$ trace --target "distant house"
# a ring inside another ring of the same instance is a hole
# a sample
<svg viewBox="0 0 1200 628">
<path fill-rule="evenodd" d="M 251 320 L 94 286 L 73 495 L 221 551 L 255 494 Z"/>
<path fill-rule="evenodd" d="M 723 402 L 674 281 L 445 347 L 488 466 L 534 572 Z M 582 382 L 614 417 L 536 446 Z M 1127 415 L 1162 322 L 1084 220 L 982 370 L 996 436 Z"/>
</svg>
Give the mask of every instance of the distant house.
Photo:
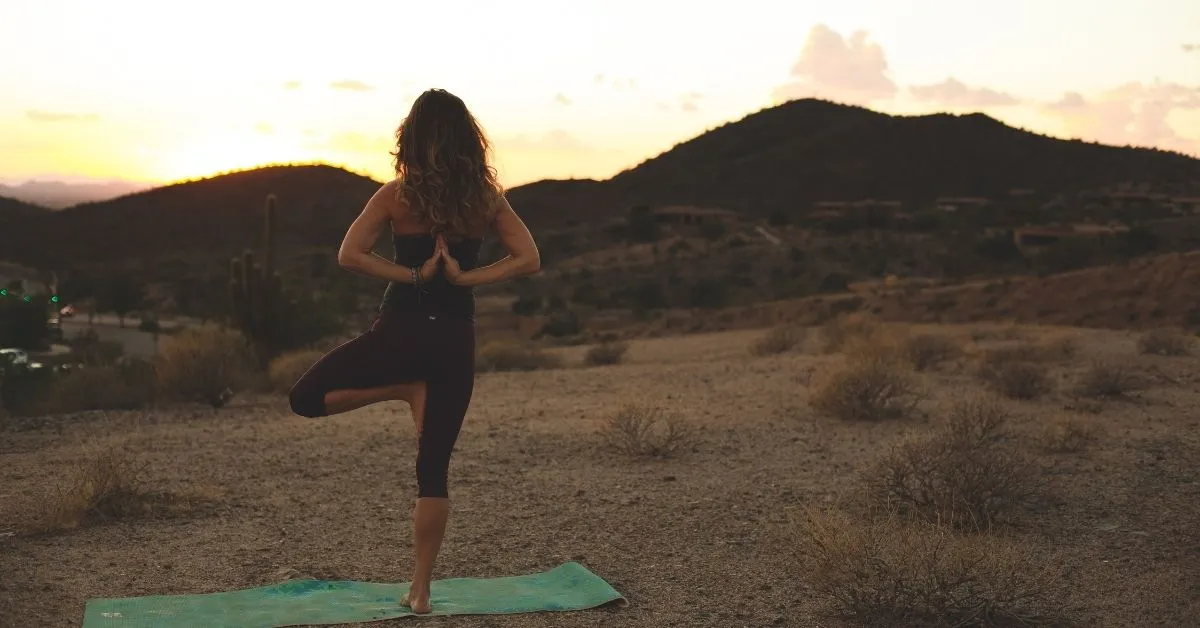
<svg viewBox="0 0 1200 628">
<path fill-rule="evenodd" d="M 1053 225 L 1024 227 L 1013 230 L 1014 243 L 1023 254 L 1035 254 L 1043 249 L 1066 239 L 1104 237 L 1126 232 L 1130 229 L 1124 225 L 1075 224 L 1063 226 Z"/>
<path fill-rule="evenodd" d="M 653 211 L 656 221 L 662 224 L 671 224 L 687 226 L 697 226 L 714 223 L 729 223 L 737 220 L 738 213 L 725 209 L 676 205 L 663 207 Z"/>
<path fill-rule="evenodd" d="M 988 207 L 991 203 L 989 199 L 981 197 L 940 197 L 935 200 L 935 207 L 942 211 L 951 213 L 971 209 L 980 209 Z"/>
<path fill-rule="evenodd" d="M 1169 199 L 1175 213 L 1181 215 L 1196 215 L 1200 214 L 1200 197 L 1177 197 Z"/>
<path fill-rule="evenodd" d="M 1161 207 L 1170 202 L 1168 195 L 1162 193 L 1141 191 L 1108 191 L 1088 194 L 1083 197 L 1090 205 L 1094 205 L 1111 210 L 1130 210 L 1149 209 L 1157 207 Z"/>
<path fill-rule="evenodd" d="M 900 212 L 904 207 L 900 201 L 869 198 L 851 201 L 822 201 L 814 203 L 809 214 L 810 217 L 835 217 L 870 214 L 879 215 L 888 215 Z"/>
</svg>

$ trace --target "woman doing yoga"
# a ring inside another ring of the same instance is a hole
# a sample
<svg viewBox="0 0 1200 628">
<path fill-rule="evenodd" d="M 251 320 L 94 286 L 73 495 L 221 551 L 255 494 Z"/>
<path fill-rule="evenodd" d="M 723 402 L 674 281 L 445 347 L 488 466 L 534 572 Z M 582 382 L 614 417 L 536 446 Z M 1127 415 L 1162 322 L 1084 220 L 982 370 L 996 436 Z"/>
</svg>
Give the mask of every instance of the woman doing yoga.
<svg viewBox="0 0 1200 628">
<path fill-rule="evenodd" d="M 411 588 L 401 603 L 418 613 L 430 612 L 429 590 L 434 564 L 443 538 L 449 511 L 447 477 L 450 458 L 473 392 L 475 351 L 473 286 L 497 282 L 539 271 L 540 256 L 530 233 L 504 197 L 488 159 L 489 145 L 480 127 L 461 99 L 443 90 L 433 89 L 421 94 L 398 129 L 394 180 L 380 187 L 350 226 L 338 254 L 339 264 L 350 270 L 388 281 L 377 319 L 366 332 L 320 358 L 294 385 L 289 395 L 293 412 L 308 417 L 327 416 L 390 400 L 402 400 L 410 404 L 418 437 L 416 468 L 418 495 L 414 511 L 415 562 Z M 476 267 L 482 238 L 491 229 L 509 254 L 490 266 Z M 374 244 L 384 229 L 389 227 L 396 252 L 394 263 L 371 252 Z"/>
</svg>

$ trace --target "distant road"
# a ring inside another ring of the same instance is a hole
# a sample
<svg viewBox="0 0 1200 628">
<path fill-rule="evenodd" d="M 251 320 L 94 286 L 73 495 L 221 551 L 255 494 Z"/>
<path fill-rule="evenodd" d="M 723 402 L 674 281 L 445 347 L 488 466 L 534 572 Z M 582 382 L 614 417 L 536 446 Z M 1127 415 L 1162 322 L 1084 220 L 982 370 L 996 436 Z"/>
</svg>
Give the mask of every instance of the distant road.
<svg viewBox="0 0 1200 628">
<path fill-rule="evenodd" d="M 120 327 L 120 320 L 116 315 L 108 314 L 97 314 L 92 317 L 93 327 L 105 326 Z M 182 326 L 198 325 L 199 321 L 183 317 L 179 317 L 175 319 L 158 321 L 161 329 L 170 329 Z M 88 317 L 85 313 L 62 319 L 65 331 L 68 322 L 77 325 L 88 326 Z M 133 316 L 125 318 L 125 328 L 137 330 L 139 322 L 138 318 Z"/>
<path fill-rule="evenodd" d="M 69 339 L 90 329 L 94 330 L 100 340 L 110 342 L 118 342 L 123 346 L 125 354 L 133 357 L 148 358 L 157 354 L 157 341 L 154 333 L 139 331 L 137 318 L 126 319 L 126 326 L 121 328 L 117 317 L 109 315 L 102 316 L 98 315 L 93 318 L 94 324 L 89 326 L 86 315 L 63 318 L 61 324 L 64 339 Z M 172 328 L 193 323 L 193 321 L 183 321 L 160 322 L 162 328 Z"/>
</svg>

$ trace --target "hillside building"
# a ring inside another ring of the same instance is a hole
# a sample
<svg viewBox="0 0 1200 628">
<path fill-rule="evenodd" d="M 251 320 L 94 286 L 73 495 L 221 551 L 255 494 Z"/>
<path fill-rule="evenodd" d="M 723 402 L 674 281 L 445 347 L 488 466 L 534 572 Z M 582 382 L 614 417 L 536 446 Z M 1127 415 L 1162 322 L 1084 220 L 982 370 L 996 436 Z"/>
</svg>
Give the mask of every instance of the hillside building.
<svg viewBox="0 0 1200 628">
<path fill-rule="evenodd" d="M 726 209 L 677 205 L 658 208 L 653 213 L 656 221 L 662 224 L 667 224 L 685 226 L 698 226 L 715 223 L 731 223 L 736 221 L 738 217 L 737 213 Z"/>
<path fill-rule="evenodd" d="M 981 209 L 988 208 L 991 204 L 990 199 L 979 197 L 940 197 L 935 200 L 934 204 L 936 208 L 944 212 L 953 213 L 961 211 Z"/>
</svg>

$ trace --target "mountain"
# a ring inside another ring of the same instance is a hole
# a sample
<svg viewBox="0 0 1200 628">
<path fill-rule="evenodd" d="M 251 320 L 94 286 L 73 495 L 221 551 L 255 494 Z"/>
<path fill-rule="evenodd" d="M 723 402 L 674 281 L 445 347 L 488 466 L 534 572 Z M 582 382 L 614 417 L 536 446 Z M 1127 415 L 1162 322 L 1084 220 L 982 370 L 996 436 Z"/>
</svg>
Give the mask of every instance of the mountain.
<svg viewBox="0 0 1200 628">
<path fill-rule="evenodd" d="M 59 209 L 81 203 L 105 200 L 147 189 L 150 185 L 123 181 L 84 183 L 69 183 L 58 181 L 30 181 L 14 186 L 0 185 L 0 195 L 39 205 L 51 209 Z"/>
<path fill-rule="evenodd" d="M 551 188 L 540 182 L 512 190 L 517 199 L 557 198 L 589 210 L 594 204 L 689 204 L 724 207 L 760 216 L 776 211 L 792 214 L 803 213 L 814 201 L 880 198 L 922 203 L 940 196 L 994 196 L 1016 187 L 1056 193 L 1128 181 L 1158 182 L 1200 180 L 1200 160 L 1160 150 L 1109 146 L 1075 140 L 1057 139 L 1013 128 L 983 114 L 898 116 L 806 98 L 766 109 L 706 132 L 605 181 L 556 182 Z"/>
<path fill-rule="evenodd" d="M 0 196 L 0 225 L 6 225 L 9 220 L 15 219 L 20 220 L 45 215 L 47 212 L 46 208 L 31 204 L 17 199 Z"/>
<path fill-rule="evenodd" d="M 57 211 L 20 217 L 0 234 L 0 248 L 13 260 L 41 266 L 128 260 L 155 260 L 199 254 L 224 255 L 261 244 L 263 219 L 262 208 L 269 193 L 278 197 L 277 237 L 282 247 L 337 246 L 347 227 L 381 183 L 331 166 L 273 166 L 147 190 L 103 202 L 82 204 Z"/>
<path fill-rule="evenodd" d="M 508 199 L 536 233 L 573 225 L 598 226 L 624 215 L 631 205 L 678 203 L 726 207 L 757 218 L 776 212 L 802 214 L 817 200 L 845 200 L 869 197 L 921 202 L 945 195 L 994 196 L 1018 187 L 1050 194 L 1130 181 L 1151 182 L 1200 181 L 1200 160 L 1169 152 L 1055 139 L 1010 127 L 982 114 L 958 115 L 893 116 L 861 108 L 808 99 L 768 108 L 695 137 L 607 180 L 546 180 L 509 189 Z M 284 247 L 336 247 L 350 222 L 381 183 L 330 166 L 274 166 L 167 186 L 52 212 L 17 212 L 0 235 L 0 249 L 12 260 L 50 266 L 86 262 L 159 259 L 192 254 L 224 254 L 260 243 L 262 202 L 270 192 L 279 196 L 279 240 Z"/>
<path fill-rule="evenodd" d="M 735 208 L 790 211 L 818 200 L 851 200 L 868 197 L 920 202 L 951 195 L 994 196 L 1016 187 L 1047 191 L 1065 191 L 1125 181 L 1176 181 L 1200 178 L 1200 159 L 1149 149 L 1123 148 L 1056 139 L 1010 127 L 983 114 L 955 115 L 896 116 L 814 100 L 798 100 L 756 113 L 699 136 L 614 177 L 609 183 L 619 195 L 647 203 L 676 202 L 722 205 Z"/>
</svg>

